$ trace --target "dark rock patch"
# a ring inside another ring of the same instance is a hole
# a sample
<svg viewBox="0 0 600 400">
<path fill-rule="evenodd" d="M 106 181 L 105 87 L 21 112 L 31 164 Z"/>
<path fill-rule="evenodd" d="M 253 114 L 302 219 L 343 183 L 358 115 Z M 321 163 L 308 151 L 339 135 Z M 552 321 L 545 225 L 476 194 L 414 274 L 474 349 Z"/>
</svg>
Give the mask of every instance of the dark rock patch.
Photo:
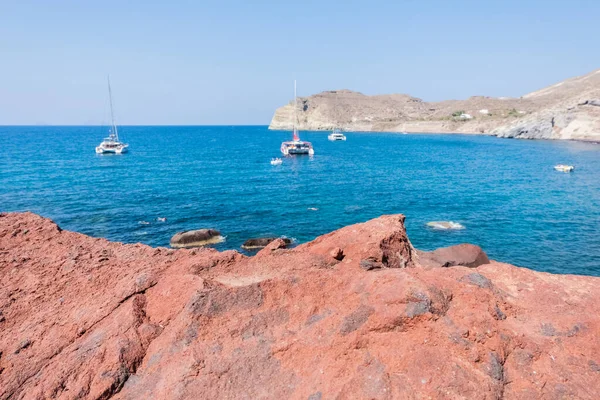
<svg viewBox="0 0 600 400">
<path fill-rule="evenodd" d="M 411 295 L 410 301 L 407 303 L 405 312 L 408 317 L 411 318 L 430 312 L 431 301 L 429 297 L 425 294 L 420 292 L 416 292 Z"/>
<path fill-rule="evenodd" d="M 31 346 L 32 342 L 29 338 L 27 338 L 20 342 L 17 348 L 14 352 L 14 354 L 18 354 L 23 350 Z"/>
<path fill-rule="evenodd" d="M 557 336 L 558 333 L 557 332 L 553 325 L 549 323 L 542 324 L 541 331 L 542 335 L 551 337 L 552 336 Z"/>
<path fill-rule="evenodd" d="M 384 264 L 381 262 L 373 258 L 368 258 L 360 261 L 360 267 L 365 270 L 367 271 L 384 268 Z"/>
<path fill-rule="evenodd" d="M 409 318 L 413 318 L 417 316 L 422 315 L 429 312 L 430 310 L 430 306 L 429 302 L 422 301 L 424 302 L 409 302 L 406 307 L 406 314 Z"/>
<path fill-rule="evenodd" d="M 565 334 L 565 336 L 570 337 L 572 337 L 578 334 L 581 330 L 585 329 L 585 326 L 581 324 L 578 323 L 568 330 Z"/>
<path fill-rule="evenodd" d="M 321 400 L 322 398 L 322 393 L 319 391 L 312 394 L 308 397 L 308 400 Z"/>
<path fill-rule="evenodd" d="M 488 288 L 488 289 L 492 287 L 492 284 L 490 280 L 484 276 L 478 273 L 471 273 L 461 278 L 461 281 L 466 281 L 466 282 L 477 286 L 481 288 Z"/>
<path fill-rule="evenodd" d="M 327 310 L 322 313 L 318 314 L 314 314 L 307 318 L 306 322 L 305 323 L 306 326 L 309 326 L 325 318 L 331 314 L 331 311 Z"/>
<path fill-rule="evenodd" d="M 375 311 L 371 306 L 360 305 L 354 312 L 350 314 L 345 317 L 340 329 L 340 334 L 345 335 L 350 333 L 356 330 L 362 326 L 368 319 L 370 315 Z"/>
<path fill-rule="evenodd" d="M 491 352 L 489 357 L 490 359 L 487 367 L 488 373 L 494 380 L 499 381 L 504 381 L 504 368 L 503 363 L 500 357 L 495 352 Z"/>
<path fill-rule="evenodd" d="M 492 316 L 497 320 L 505 320 L 506 318 L 506 317 L 505 313 L 501 310 L 497 304 L 495 304 L 493 310 Z"/>
<path fill-rule="evenodd" d="M 578 104 L 579 105 L 581 106 L 584 105 L 596 106 L 600 107 L 600 99 L 590 99 Z"/>
</svg>

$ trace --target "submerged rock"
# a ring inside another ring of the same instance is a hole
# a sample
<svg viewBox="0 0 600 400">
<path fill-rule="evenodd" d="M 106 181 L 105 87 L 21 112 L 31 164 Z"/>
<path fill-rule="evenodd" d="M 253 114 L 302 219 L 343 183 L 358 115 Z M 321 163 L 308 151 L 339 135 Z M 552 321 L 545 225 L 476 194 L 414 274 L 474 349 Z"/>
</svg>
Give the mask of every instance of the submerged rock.
<svg viewBox="0 0 600 400">
<path fill-rule="evenodd" d="M 247 250 L 260 249 L 266 247 L 270 243 L 279 238 L 275 237 L 267 237 L 265 238 L 252 238 L 247 240 L 242 244 L 242 248 Z M 292 243 L 290 239 L 286 238 L 281 238 L 287 246 Z"/>
<path fill-rule="evenodd" d="M 198 230 L 194 230 L 179 232 L 172 237 L 170 241 L 170 246 L 174 248 L 188 248 L 205 246 L 205 245 L 218 243 L 224 241 L 224 240 L 219 231 L 212 229 L 200 229 Z"/>
<path fill-rule="evenodd" d="M 466 228 L 461 224 L 456 222 L 450 221 L 432 221 L 425 224 L 429 227 L 434 229 L 443 230 L 461 230 Z"/>
</svg>

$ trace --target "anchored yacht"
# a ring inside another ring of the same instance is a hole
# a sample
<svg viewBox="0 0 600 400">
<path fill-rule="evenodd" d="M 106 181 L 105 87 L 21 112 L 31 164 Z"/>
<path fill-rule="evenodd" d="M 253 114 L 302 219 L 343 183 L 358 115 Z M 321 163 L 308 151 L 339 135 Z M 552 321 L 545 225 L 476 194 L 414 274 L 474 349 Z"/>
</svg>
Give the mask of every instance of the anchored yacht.
<svg viewBox="0 0 600 400">
<path fill-rule="evenodd" d="M 297 106 L 296 85 L 296 81 L 294 81 L 294 110 L 293 133 L 293 140 L 291 141 L 282 142 L 280 149 L 283 155 L 314 155 L 314 150 L 312 144 L 308 142 L 300 140 L 297 128 Z"/>
<path fill-rule="evenodd" d="M 331 134 L 328 135 L 328 139 L 331 141 L 346 141 L 346 136 L 338 129 L 334 129 Z"/>
<path fill-rule="evenodd" d="M 99 146 L 97 146 L 95 150 L 97 154 L 121 154 L 126 152 L 129 145 L 119 141 L 117 125 L 115 124 L 113 108 L 111 87 L 110 82 L 110 77 L 108 77 L 108 85 L 109 97 L 111 116 L 111 127 L 109 131 L 109 136 L 102 141 Z"/>
</svg>

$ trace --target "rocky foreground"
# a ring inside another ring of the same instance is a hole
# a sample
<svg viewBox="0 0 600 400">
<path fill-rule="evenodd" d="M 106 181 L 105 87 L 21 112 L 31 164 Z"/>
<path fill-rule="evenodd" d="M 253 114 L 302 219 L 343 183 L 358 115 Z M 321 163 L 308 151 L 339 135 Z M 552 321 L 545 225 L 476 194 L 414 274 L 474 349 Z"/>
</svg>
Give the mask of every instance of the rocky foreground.
<svg viewBox="0 0 600 400">
<path fill-rule="evenodd" d="M 560 399 L 564 398 L 597 399 L 600 392 L 600 278 L 548 274 L 491 261 L 475 246 L 463 245 L 430 253 L 415 251 L 406 235 L 401 215 L 385 216 L 328 234 L 293 249 L 283 249 L 284 243 L 277 239 L 253 257 L 207 249 L 180 250 L 114 243 L 62 230 L 51 221 L 30 213 L 0 215 L 0 399 L 80 398 L 157 399 L 328 399 L 335 398 Z"/>
<path fill-rule="evenodd" d="M 518 98 L 495 98 L 483 96 L 475 96 L 465 100 L 451 100 L 439 102 L 426 102 L 412 96 L 401 94 L 370 96 L 348 90 L 330 91 L 299 99 L 297 111 L 299 130 L 328 130 L 339 128 L 350 131 L 487 134 L 502 137 L 529 139 L 560 139 L 590 141 L 600 141 L 600 69 L 587 75 L 570 79 Z M 293 102 L 277 109 L 271 122 L 270 129 L 290 130 L 292 126 L 294 111 Z"/>
</svg>

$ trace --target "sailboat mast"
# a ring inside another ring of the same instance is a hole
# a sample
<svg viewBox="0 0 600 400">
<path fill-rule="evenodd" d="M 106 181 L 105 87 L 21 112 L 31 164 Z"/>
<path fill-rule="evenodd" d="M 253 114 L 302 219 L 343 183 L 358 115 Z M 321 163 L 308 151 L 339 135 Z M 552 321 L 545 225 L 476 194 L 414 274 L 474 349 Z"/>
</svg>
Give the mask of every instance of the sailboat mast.
<svg viewBox="0 0 600 400">
<path fill-rule="evenodd" d="M 297 129 L 296 125 L 297 123 L 297 103 L 296 84 L 296 80 L 294 80 L 294 136 L 296 135 Z"/>
<path fill-rule="evenodd" d="M 114 134 L 117 141 L 118 141 L 118 133 L 114 118 L 114 114 L 112 98 L 112 94 L 110 80 L 110 75 L 107 76 L 108 83 L 109 99 L 111 115 L 112 129 L 112 134 Z"/>
</svg>

